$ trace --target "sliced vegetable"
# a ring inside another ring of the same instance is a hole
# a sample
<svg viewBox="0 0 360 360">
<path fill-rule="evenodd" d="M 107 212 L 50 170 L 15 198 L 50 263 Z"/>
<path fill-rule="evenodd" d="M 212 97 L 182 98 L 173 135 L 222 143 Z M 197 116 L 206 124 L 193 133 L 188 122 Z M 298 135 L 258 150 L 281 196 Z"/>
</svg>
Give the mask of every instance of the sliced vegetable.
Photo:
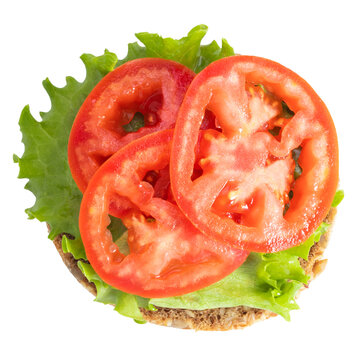
<svg viewBox="0 0 360 360">
<path fill-rule="evenodd" d="M 310 86 L 297 75 L 279 64 L 265 59 L 247 56 L 233 56 L 213 63 L 203 70 L 190 85 L 178 115 L 175 131 L 170 166 L 171 183 L 175 200 L 183 212 L 201 232 L 219 241 L 248 251 L 265 252 L 275 252 L 299 245 L 317 228 L 328 212 L 338 183 L 338 153 L 336 132 L 331 118 L 324 104 Z M 203 117 L 208 109 L 216 116 L 217 131 L 208 130 L 199 135 Z M 301 146 L 302 150 L 297 162 L 302 170 L 295 173 L 298 178 L 294 179 L 294 160 L 291 152 Z M 275 126 L 282 128 L 279 135 L 275 137 L 267 131 Z M 283 101 L 295 115 L 284 117 Z M 200 166 L 202 172 L 194 179 L 194 173 Z M 293 196 L 289 200 L 290 189 Z M 289 202 L 288 210 L 284 211 Z"/>
<path fill-rule="evenodd" d="M 194 228 L 181 212 L 176 205 L 166 200 L 154 196 L 154 187 L 145 178 L 150 171 L 158 171 L 165 168 L 169 163 L 172 133 L 170 129 L 137 139 L 115 153 L 107 162 L 103 164 L 91 179 L 82 199 L 79 221 L 81 234 L 87 256 L 96 273 L 108 284 L 122 291 L 146 297 L 160 297 L 180 295 L 202 288 L 221 279 L 236 269 L 247 258 L 247 251 L 237 250 L 206 237 Z M 108 229 L 110 221 L 108 215 L 111 199 L 114 194 L 127 199 L 137 207 L 121 218 L 128 229 L 128 243 L 130 251 L 128 255 L 121 252 Z"/>
<path fill-rule="evenodd" d="M 88 96 L 82 105 L 75 119 L 70 135 L 68 147 L 69 164 L 74 179 L 81 191 L 85 191 L 88 182 L 102 163 L 123 146 L 140 137 L 160 130 L 174 127 L 177 114 L 187 88 L 194 77 L 194 73 L 183 65 L 167 60 L 156 58 L 145 58 L 131 61 L 117 68 L 101 80 Z"/>
</svg>

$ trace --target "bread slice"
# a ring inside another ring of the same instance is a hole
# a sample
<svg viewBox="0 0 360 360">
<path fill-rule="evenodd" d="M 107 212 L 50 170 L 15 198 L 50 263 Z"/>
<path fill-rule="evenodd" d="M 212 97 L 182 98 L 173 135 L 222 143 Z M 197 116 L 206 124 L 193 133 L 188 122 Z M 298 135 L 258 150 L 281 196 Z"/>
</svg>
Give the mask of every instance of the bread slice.
<svg viewBox="0 0 360 360">
<path fill-rule="evenodd" d="M 263 320 L 278 315 L 267 310 L 252 308 L 245 306 L 237 306 L 239 307 L 221 308 L 202 310 L 173 309 L 169 308 L 158 308 L 158 311 L 153 311 L 141 309 L 143 316 L 146 321 L 160 325 L 168 326 L 186 329 L 205 330 L 228 330 L 242 328 L 251 325 L 259 320 Z M 309 257 L 307 261 L 300 259 L 301 266 L 310 277 L 310 281 L 323 271 L 327 262 L 322 256 L 329 240 L 329 229 L 321 238 L 319 242 L 315 243 L 310 250 Z M 77 262 L 71 254 L 63 252 L 61 243 L 62 239 L 61 234 L 53 240 L 56 248 L 65 264 L 77 280 L 89 291 L 96 296 L 96 288 L 94 284 L 88 281 L 77 266 Z M 336 213 L 336 209 L 332 207 L 324 221 L 332 225 Z"/>
</svg>

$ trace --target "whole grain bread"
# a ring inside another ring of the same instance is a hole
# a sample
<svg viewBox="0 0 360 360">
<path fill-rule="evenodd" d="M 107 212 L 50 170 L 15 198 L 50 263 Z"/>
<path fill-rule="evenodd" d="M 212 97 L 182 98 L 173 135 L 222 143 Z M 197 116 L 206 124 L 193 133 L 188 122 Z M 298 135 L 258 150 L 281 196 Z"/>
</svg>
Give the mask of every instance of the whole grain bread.
<svg viewBox="0 0 360 360">
<path fill-rule="evenodd" d="M 236 307 L 201 310 L 195 310 L 162 308 L 158 307 L 156 311 L 141 309 L 143 316 L 146 321 L 160 325 L 168 326 L 186 329 L 205 330 L 227 330 L 243 328 L 261 320 L 276 316 L 276 314 L 266 310 L 241 306 Z M 310 281 L 323 271 L 328 260 L 322 258 L 323 253 L 328 243 L 329 239 L 330 227 L 328 231 L 321 237 L 320 241 L 314 244 L 311 249 L 307 261 L 300 259 L 300 263 L 307 275 L 310 275 Z M 77 280 L 89 291 L 96 296 L 96 288 L 94 284 L 88 281 L 82 273 L 77 265 L 77 260 L 69 253 L 64 253 L 62 249 L 62 236 L 60 235 L 53 240 L 56 248 L 65 264 Z M 336 209 L 332 207 L 324 221 L 329 224 L 332 224 L 336 213 Z"/>
</svg>

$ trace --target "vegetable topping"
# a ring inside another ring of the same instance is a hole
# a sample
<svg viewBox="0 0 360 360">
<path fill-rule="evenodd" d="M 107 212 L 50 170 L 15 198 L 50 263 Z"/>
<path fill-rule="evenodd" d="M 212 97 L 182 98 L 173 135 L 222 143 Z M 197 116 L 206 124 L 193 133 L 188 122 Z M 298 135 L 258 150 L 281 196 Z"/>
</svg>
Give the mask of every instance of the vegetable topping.
<svg viewBox="0 0 360 360">
<path fill-rule="evenodd" d="M 240 249 L 259 252 L 275 252 L 295 246 L 306 240 L 322 221 L 328 212 L 338 184 L 338 154 L 336 132 L 331 118 L 325 106 L 308 84 L 297 75 L 279 64 L 265 59 L 247 56 L 233 56 L 213 63 L 203 70 L 192 82 L 186 94 L 177 118 L 170 164 L 171 183 L 175 199 L 181 210 L 200 231 L 212 238 Z M 199 132 L 204 114 L 209 109 L 216 117 L 217 130 L 206 130 L 199 138 Z M 291 111 L 294 115 L 284 116 L 284 102 Z M 193 174 L 200 166 L 202 174 L 194 179 Z M 276 135 L 269 133 L 277 127 Z M 297 152 L 300 146 L 301 150 L 300 157 Z M 297 164 L 295 170 L 294 151 Z"/>
<path fill-rule="evenodd" d="M 89 181 L 101 164 L 123 146 L 140 137 L 164 129 L 174 127 L 177 114 L 185 93 L 195 74 L 185 66 L 168 60 L 153 58 L 146 58 L 128 62 L 111 72 L 101 80 L 86 99 L 77 115 L 70 135 L 68 148 L 70 168 L 74 179 L 81 191 L 85 190 Z"/>
<path fill-rule="evenodd" d="M 231 248 L 203 235 L 188 221 L 175 204 L 155 196 L 154 188 L 146 179 L 146 174 L 151 171 L 164 169 L 169 163 L 172 134 L 172 130 L 165 130 L 144 137 L 132 142 L 118 151 L 96 172 L 84 194 L 80 212 L 80 230 L 88 259 L 99 276 L 110 285 L 127 292 L 146 297 L 161 297 L 179 295 L 203 288 L 221 279 L 238 268 L 247 256 L 247 252 Z M 136 206 L 122 219 L 128 230 L 127 241 L 131 253 L 125 256 L 114 242 L 108 227 L 110 220 L 107 214 L 113 193 L 130 200 Z"/>
</svg>

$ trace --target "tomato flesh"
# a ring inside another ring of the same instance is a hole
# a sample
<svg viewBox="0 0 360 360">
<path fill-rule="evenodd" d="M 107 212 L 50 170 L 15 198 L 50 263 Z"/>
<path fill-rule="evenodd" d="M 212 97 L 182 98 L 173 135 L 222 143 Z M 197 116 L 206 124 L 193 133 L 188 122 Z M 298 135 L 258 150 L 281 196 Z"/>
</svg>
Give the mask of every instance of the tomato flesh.
<svg viewBox="0 0 360 360">
<path fill-rule="evenodd" d="M 175 130 L 170 165 L 172 192 L 181 210 L 202 233 L 219 241 L 247 251 L 274 252 L 298 245 L 311 234 L 327 214 L 338 183 L 338 152 L 336 132 L 331 118 L 324 104 L 310 86 L 296 74 L 277 63 L 261 58 L 246 56 L 235 56 L 220 60 L 208 66 L 191 83 L 178 114 Z M 220 131 L 207 130 L 199 137 L 200 128 L 205 111 L 212 111 Z M 302 170 L 301 176 L 295 180 L 293 175 L 295 164 L 291 154 L 300 145 L 302 149 L 298 162 Z M 294 114 L 290 118 L 282 113 L 284 101 Z M 279 134 L 274 136 L 268 130 L 278 126 Z M 200 165 L 201 175 L 194 179 L 193 174 Z M 288 194 L 291 188 L 293 196 L 290 201 Z M 284 212 L 286 203 L 290 204 L 288 210 Z"/>
<path fill-rule="evenodd" d="M 155 174 L 166 170 L 169 162 L 173 130 L 165 130 L 138 139 L 123 147 L 101 166 L 90 181 L 83 198 L 80 211 L 80 230 L 87 256 L 96 273 L 108 284 L 126 292 L 146 297 L 160 297 L 177 296 L 203 288 L 221 279 L 232 272 L 243 263 L 249 253 L 218 242 L 204 235 L 194 227 L 175 204 L 166 199 L 167 195 L 157 193 Z M 128 230 L 128 243 L 130 251 L 128 255 L 121 253 L 108 229 L 111 200 L 114 193 L 121 199 L 125 199 L 133 204 L 132 210 L 121 217 Z"/>
</svg>

